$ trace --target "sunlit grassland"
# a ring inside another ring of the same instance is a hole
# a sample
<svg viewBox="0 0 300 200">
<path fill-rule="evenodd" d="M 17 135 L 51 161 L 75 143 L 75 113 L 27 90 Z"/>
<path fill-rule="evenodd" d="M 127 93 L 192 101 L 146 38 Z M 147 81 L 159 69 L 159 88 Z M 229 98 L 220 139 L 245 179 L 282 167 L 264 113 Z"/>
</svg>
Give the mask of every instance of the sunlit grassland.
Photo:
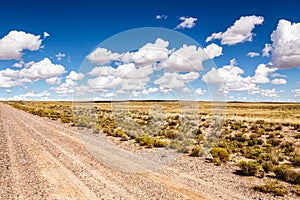
<svg viewBox="0 0 300 200">
<path fill-rule="evenodd" d="M 5 102 L 15 107 L 36 115 L 67 123 L 82 130 L 88 130 L 94 134 L 103 134 L 118 138 L 122 141 L 131 141 L 145 148 L 170 148 L 175 149 L 179 152 L 195 157 L 202 157 L 210 153 L 212 162 L 218 165 L 229 162 L 235 163 L 240 169 L 237 174 L 248 176 L 262 177 L 266 176 L 273 177 L 276 181 L 281 180 L 295 185 L 300 184 L 300 103 L 267 103 L 231 102 L 227 103 L 219 102 L 160 101 L 78 102 L 53 102 L 31 101 L 23 101 L 21 102 Z M 257 191 L 270 192 L 276 195 L 286 195 L 288 191 L 276 182 L 270 182 L 265 185 L 254 187 Z"/>
</svg>

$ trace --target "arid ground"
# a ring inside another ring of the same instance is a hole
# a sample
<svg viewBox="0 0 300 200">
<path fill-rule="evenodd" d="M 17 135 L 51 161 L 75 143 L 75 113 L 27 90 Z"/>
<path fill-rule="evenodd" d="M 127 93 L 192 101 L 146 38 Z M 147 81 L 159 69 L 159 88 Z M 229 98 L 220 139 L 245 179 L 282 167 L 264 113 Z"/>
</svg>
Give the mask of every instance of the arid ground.
<svg viewBox="0 0 300 200">
<path fill-rule="evenodd" d="M 294 185 L 283 181 L 279 182 L 288 189 L 289 193 L 283 197 L 267 193 L 262 193 L 253 189 L 254 185 L 263 184 L 271 178 L 266 176 L 262 178 L 254 176 L 243 176 L 236 174 L 237 166 L 235 161 L 231 160 L 219 166 L 200 158 L 192 157 L 187 154 L 183 154 L 174 162 L 157 171 L 145 173 L 127 173 L 113 169 L 93 158 L 78 135 L 76 127 L 72 127 L 68 123 L 64 124 L 59 121 L 33 115 L 0 102 L 0 149 L 1 153 L 0 162 L 0 199 L 220 199 L 224 200 L 243 199 L 299 199 L 293 191 Z"/>
</svg>

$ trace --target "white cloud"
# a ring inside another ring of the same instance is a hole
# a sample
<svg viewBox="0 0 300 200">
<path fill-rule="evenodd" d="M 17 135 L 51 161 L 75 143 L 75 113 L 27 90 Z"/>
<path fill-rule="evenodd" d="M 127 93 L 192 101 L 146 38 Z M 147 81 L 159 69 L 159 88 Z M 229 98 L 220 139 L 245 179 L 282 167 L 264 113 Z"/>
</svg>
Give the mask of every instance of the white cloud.
<svg viewBox="0 0 300 200">
<path fill-rule="evenodd" d="M 167 19 L 167 15 L 156 15 L 156 19 Z"/>
<path fill-rule="evenodd" d="M 265 44 L 265 46 L 263 50 L 262 51 L 263 54 L 261 54 L 265 57 L 269 57 L 270 55 L 271 50 L 272 52 L 272 45 L 270 44 Z"/>
<path fill-rule="evenodd" d="M 1 39 L 0 40 L 0 60 L 20 60 L 22 56 L 24 50 L 36 51 L 42 47 L 41 45 L 42 41 L 40 38 L 40 36 L 36 36 L 32 34 L 23 32 L 24 31 L 10 31 L 8 35 L 7 35 Z"/>
<path fill-rule="evenodd" d="M 60 84 L 62 79 L 62 77 L 52 77 L 47 79 L 46 78 L 46 82 L 51 85 Z"/>
<path fill-rule="evenodd" d="M 283 20 L 280 20 L 275 31 L 271 34 L 272 46 L 272 58 L 270 64 L 275 67 L 280 69 L 285 68 L 299 67 L 300 65 L 300 23 L 292 23 L 286 20 L 281 19 Z"/>
<path fill-rule="evenodd" d="M 52 63 L 50 59 L 46 58 L 44 58 L 44 59 L 31 65 L 29 68 L 25 68 L 21 70 L 20 71 L 20 76 L 23 77 L 33 80 L 45 79 L 56 76 L 59 76 L 66 72 L 64 67 L 62 65 L 54 64 Z"/>
<path fill-rule="evenodd" d="M 203 70 L 204 68 L 202 64 L 203 61 L 209 59 L 207 54 L 201 47 L 197 48 L 197 47 L 193 45 L 188 46 L 184 44 L 181 48 L 171 54 L 165 61 L 161 63 L 158 67 L 167 69 L 168 71 L 181 72 L 186 72 Z"/>
<path fill-rule="evenodd" d="M 199 73 L 195 72 L 191 72 L 184 74 L 180 74 L 173 72 L 165 72 L 162 77 L 158 78 L 155 82 L 154 80 L 154 84 L 159 85 L 160 90 L 165 93 L 170 91 L 174 89 L 181 89 L 185 88 L 186 85 L 184 84 L 187 82 L 192 82 L 196 80 L 199 76 Z"/>
<path fill-rule="evenodd" d="M 39 80 L 46 79 L 53 77 L 58 77 L 64 73 L 65 73 L 65 69 L 62 65 L 58 65 L 54 64 L 47 58 L 44 59 L 38 62 L 31 64 L 31 61 L 28 68 L 25 68 L 18 70 L 13 70 L 8 68 L 0 71 L 0 87 L 7 88 L 13 87 L 16 86 L 21 86 L 25 83 L 32 83 Z M 25 66 L 26 67 L 27 63 L 26 62 Z"/>
<path fill-rule="evenodd" d="M 201 95 L 205 94 L 206 92 L 207 91 L 200 88 L 197 88 L 195 91 L 196 94 Z"/>
<path fill-rule="evenodd" d="M 277 70 L 276 68 L 272 68 L 264 64 L 260 64 L 255 71 L 254 77 L 253 75 L 251 82 L 254 83 L 259 84 L 263 84 L 271 82 L 270 81 L 268 77 L 270 73 L 271 73 Z"/>
<path fill-rule="evenodd" d="M 15 100 L 29 100 L 37 98 L 42 99 L 46 99 L 52 95 L 46 90 L 45 91 L 41 93 L 37 93 L 34 91 L 29 92 L 25 94 L 17 95 L 12 98 Z"/>
<path fill-rule="evenodd" d="M 150 87 L 150 88 L 142 90 L 141 93 L 142 94 L 146 95 L 154 93 L 160 90 L 158 88 L 154 88 Z"/>
<path fill-rule="evenodd" d="M 278 79 L 273 79 L 271 82 L 271 84 L 278 85 L 283 85 L 287 83 L 287 81 L 286 80 L 281 78 L 276 78 Z"/>
<path fill-rule="evenodd" d="M 44 40 L 45 38 L 50 36 L 50 34 L 46 32 L 44 32 Z"/>
<path fill-rule="evenodd" d="M 89 72 L 86 74 L 93 76 L 106 76 L 113 75 L 115 73 L 115 69 L 109 66 L 102 66 L 100 67 L 96 67 L 94 68 Z"/>
<path fill-rule="evenodd" d="M 259 25 L 263 23 L 264 19 L 263 17 L 259 16 L 251 15 L 253 16 L 243 16 L 239 19 L 235 21 L 235 23 L 224 32 L 214 33 L 206 39 L 206 43 L 215 39 L 220 39 L 222 44 L 233 45 L 247 41 L 252 41 L 252 40 L 254 33 L 252 32 L 255 27 L 255 25 Z"/>
<path fill-rule="evenodd" d="M 13 64 L 12 66 L 18 68 L 22 68 L 25 63 L 24 64 L 24 60 L 23 62 L 22 60 L 18 62 Z"/>
<path fill-rule="evenodd" d="M 103 95 L 106 99 L 107 98 L 115 97 L 117 95 L 114 93 L 107 93 Z"/>
<path fill-rule="evenodd" d="M 221 68 L 217 69 L 213 68 L 206 74 L 202 76 L 202 80 L 206 83 L 211 84 L 220 84 L 221 88 L 220 87 L 220 91 L 227 93 L 230 91 L 246 91 L 257 90 L 258 88 L 255 83 L 252 82 L 252 77 L 242 77 L 242 74 L 244 74 L 244 71 L 240 68 L 236 66 L 236 61 L 237 60 L 233 59 L 230 61 L 230 65 L 224 66 Z"/>
<path fill-rule="evenodd" d="M 248 52 L 247 55 L 248 56 L 252 58 L 255 57 L 260 56 L 260 54 L 256 52 Z"/>
<path fill-rule="evenodd" d="M 204 50 L 208 55 L 210 59 L 214 59 L 213 58 L 221 56 L 223 54 L 222 51 L 222 47 L 217 45 L 218 44 L 213 43 L 209 45 L 204 48 Z"/>
<path fill-rule="evenodd" d="M 106 64 L 113 60 L 114 60 L 118 59 L 121 55 L 117 53 L 114 53 L 109 50 L 104 48 L 99 47 L 87 56 L 88 60 L 94 63 L 100 64 Z"/>
<path fill-rule="evenodd" d="M 194 27 L 195 25 L 195 21 L 197 21 L 197 18 L 189 17 L 183 17 L 183 16 L 179 18 L 182 22 L 178 25 L 177 24 L 176 29 L 180 29 L 189 28 L 189 29 Z"/>
<path fill-rule="evenodd" d="M 178 76 L 178 80 L 181 80 L 185 82 L 191 82 L 199 78 L 200 74 L 197 72 L 190 72 L 185 74 L 181 74 Z"/>
<path fill-rule="evenodd" d="M 5 92 L 9 94 L 12 93 L 12 90 L 8 89 L 6 89 Z"/>
<path fill-rule="evenodd" d="M 280 91 L 276 91 L 274 87 L 273 89 L 262 89 L 260 90 L 260 94 L 265 97 L 270 97 L 274 98 L 279 96 L 277 95 L 281 92 Z"/>
<path fill-rule="evenodd" d="M 84 74 L 75 72 L 76 71 L 71 71 L 67 77 L 66 75 L 66 79 L 67 79 L 76 80 L 74 81 L 82 80 L 84 78 Z"/>
<path fill-rule="evenodd" d="M 88 86 L 89 86 L 94 89 L 99 90 L 109 90 L 114 89 L 119 85 L 121 81 L 121 79 L 122 78 L 118 77 L 117 78 L 111 75 L 109 75 L 109 76 L 93 78 L 88 80 Z"/>
<path fill-rule="evenodd" d="M 127 64 L 119 65 L 116 69 L 115 75 L 124 79 L 144 79 L 148 77 L 149 75 L 153 73 L 153 67 L 150 65 L 143 67 L 138 68 L 132 63 Z"/>
<path fill-rule="evenodd" d="M 82 80 L 84 78 L 84 74 L 75 72 L 76 71 L 71 71 L 66 77 L 65 82 L 60 85 L 56 87 L 51 87 L 50 89 L 55 91 L 55 93 L 59 94 L 61 96 L 68 96 L 69 94 L 73 94 L 75 91 L 75 87 L 79 86 L 78 85 L 75 81 Z M 48 79 L 48 82 L 50 85 L 49 81 Z"/>
<path fill-rule="evenodd" d="M 288 76 L 277 73 L 273 73 L 272 72 L 271 77 L 275 77 L 288 78 Z"/>
<path fill-rule="evenodd" d="M 67 55 L 60 52 L 54 56 L 56 57 L 58 61 L 61 61 L 63 57 L 64 57 Z"/>
<path fill-rule="evenodd" d="M 296 89 L 291 91 L 293 92 L 295 97 L 300 97 L 300 89 Z"/>
<path fill-rule="evenodd" d="M 136 65 L 140 65 L 142 66 L 156 63 L 157 62 L 164 60 L 168 58 L 169 50 L 166 48 L 169 46 L 169 42 L 161 39 L 162 38 L 157 38 L 159 39 L 156 39 L 155 43 L 148 43 L 141 48 L 136 52 L 131 55 L 131 59 Z"/>
</svg>

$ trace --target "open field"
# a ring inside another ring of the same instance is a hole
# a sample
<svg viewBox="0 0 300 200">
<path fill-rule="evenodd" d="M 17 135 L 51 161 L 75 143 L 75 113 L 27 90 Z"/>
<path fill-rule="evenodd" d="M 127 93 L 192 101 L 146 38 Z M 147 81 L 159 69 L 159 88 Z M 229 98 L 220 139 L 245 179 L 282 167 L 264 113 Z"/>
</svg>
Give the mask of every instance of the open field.
<svg viewBox="0 0 300 200">
<path fill-rule="evenodd" d="M 245 195 L 250 199 L 262 199 L 282 198 L 296 199 L 300 192 L 300 104 L 286 103 L 230 103 L 186 102 L 120 102 L 84 103 L 58 102 L 5 102 L 14 107 L 42 117 L 46 117 L 55 121 L 30 115 L 2 104 L 0 110 L 3 128 L 1 134 L 6 151 L 8 163 L 13 163 L 10 167 L 0 165 L 5 169 L 1 177 L 2 185 L 5 176 L 12 183 L 5 183 L 8 189 L 2 191 L 1 195 L 16 195 L 12 186 L 14 180 L 26 181 L 29 177 L 33 178 L 40 192 L 31 194 L 21 191 L 19 195 L 54 195 L 49 199 L 58 197 L 61 192 L 52 187 L 52 191 L 46 190 L 44 186 L 51 183 L 57 188 L 57 174 L 50 170 L 51 174 L 45 175 L 49 169 L 42 169 L 50 163 L 52 168 L 58 168 L 65 171 L 68 177 L 62 177 L 67 182 L 66 187 L 71 185 L 70 180 L 77 177 L 76 181 L 72 183 L 73 192 L 70 188 L 66 189 L 65 197 L 76 191 L 79 199 L 105 197 L 111 190 L 116 191 L 104 199 L 132 197 L 139 200 L 140 195 L 126 187 L 134 187 L 138 184 L 145 184 L 131 181 L 141 179 L 153 182 L 148 192 L 143 187 L 141 193 L 148 200 L 147 196 L 155 191 L 159 184 L 164 192 L 160 191 L 161 196 L 152 198 L 177 199 L 245 199 Z M 101 174 L 88 180 L 83 178 L 72 169 L 66 168 L 70 163 L 64 164 L 68 159 L 87 170 L 87 174 L 99 168 L 89 169 L 81 159 L 92 159 L 90 154 L 79 145 L 80 141 L 71 129 L 85 132 L 92 137 L 104 135 L 118 145 L 126 149 L 140 149 L 146 152 L 159 148 L 173 149 L 183 156 L 165 169 L 158 172 L 126 175 L 122 172 L 107 169 L 99 162 L 93 161 L 100 169 L 105 168 L 105 174 L 113 174 L 126 183 L 125 191 L 98 189 L 107 193 L 96 192 L 92 189 L 94 184 L 103 185 L 101 181 L 110 181 L 118 189 L 121 185 L 114 179 L 108 178 Z M 25 151 L 21 153 L 34 161 L 29 161 L 28 168 L 33 164 L 38 172 L 21 173 L 27 166 L 22 164 L 16 151 Z M 37 151 L 43 151 L 32 153 L 30 144 L 37 146 Z M 48 160 L 39 160 L 39 156 L 45 156 L 52 154 Z M 65 161 L 59 159 L 61 155 L 70 154 Z M 24 176 L 28 173 L 35 173 L 37 176 Z M 178 181 L 176 174 L 181 178 L 187 181 Z M 51 150 L 45 149 L 49 142 Z M 11 178 L 11 172 L 17 176 Z M 222 185 L 229 185 L 226 190 Z M 60 121 L 66 124 L 61 126 Z M 26 187 L 20 184 L 20 188 Z M 64 142 L 69 145 L 64 146 Z"/>
</svg>

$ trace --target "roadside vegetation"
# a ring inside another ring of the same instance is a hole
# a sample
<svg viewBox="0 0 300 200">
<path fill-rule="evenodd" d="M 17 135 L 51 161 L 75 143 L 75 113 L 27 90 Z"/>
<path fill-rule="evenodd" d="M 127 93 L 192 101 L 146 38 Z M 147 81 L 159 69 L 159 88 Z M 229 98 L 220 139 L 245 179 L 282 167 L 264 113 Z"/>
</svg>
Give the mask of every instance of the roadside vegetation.
<svg viewBox="0 0 300 200">
<path fill-rule="evenodd" d="M 193 157 L 206 157 L 210 155 L 209 160 L 217 165 L 228 163 L 235 163 L 238 168 L 237 174 L 244 176 L 255 176 L 260 178 L 267 177 L 268 181 L 263 185 L 257 185 L 252 188 L 257 191 L 271 193 L 282 197 L 290 191 L 300 196 L 300 104 L 260 103 L 227 103 L 226 108 L 226 117 L 222 118 L 213 115 L 210 103 L 199 102 L 199 111 L 197 115 L 193 114 L 193 105 L 187 106 L 183 116 L 179 104 L 175 102 L 160 102 L 160 106 L 153 106 L 154 102 L 131 102 L 124 108 L 122 103 L 112 106 L 111 102 L 105 103 L 77 103 L 73 105 L 69 102 L 23 102 L 6 102 L 12 106 L 38 116 L 45 117 L 75 126 L 81 129 L 91 129 L 94 134 L 103 134 L 114 137 L 119 137 L 121 141 L 132 141 L 145 148 L 170 148 Z M 291 185 L 289 191 L 282 183 Z"/>
</svg>

